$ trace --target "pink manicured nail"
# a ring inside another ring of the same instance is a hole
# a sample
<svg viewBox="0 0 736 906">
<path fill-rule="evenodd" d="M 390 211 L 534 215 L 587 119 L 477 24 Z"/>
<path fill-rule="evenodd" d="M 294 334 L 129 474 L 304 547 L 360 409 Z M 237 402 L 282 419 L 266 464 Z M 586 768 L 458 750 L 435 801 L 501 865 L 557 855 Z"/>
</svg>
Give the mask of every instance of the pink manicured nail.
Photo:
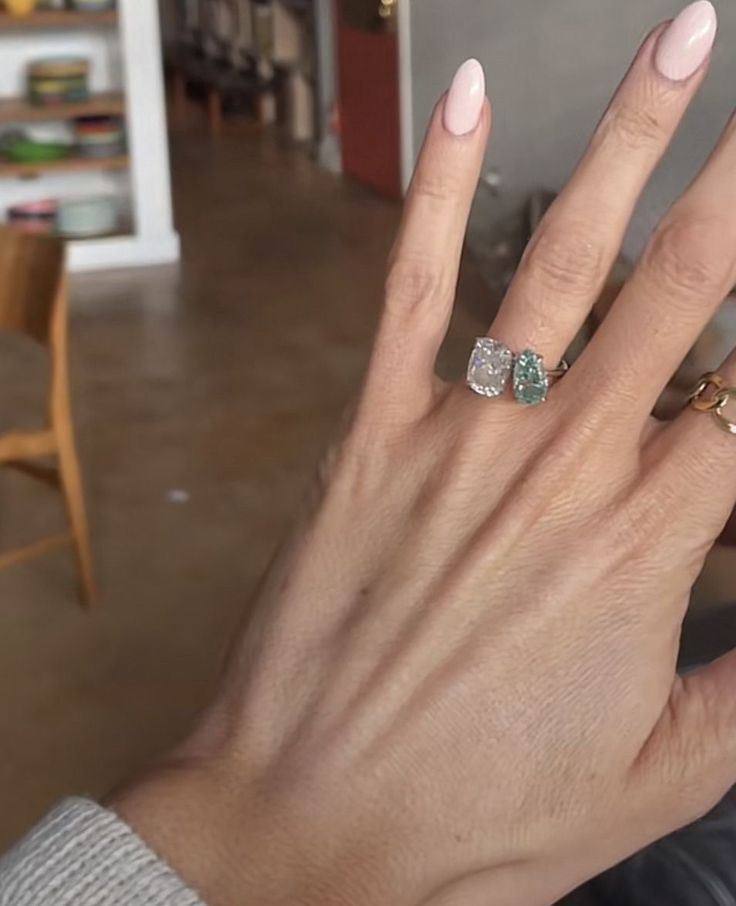
<svg viewBox="0 0 736 906">
<path fill-rule="evenodd" d="M 712 48 L 717 30 L 717 15 L 714 7 L 709 0 L 697 0 L 682 11 L 669 26 L 660 38 L 655 57 L 655 65 L 659 72 L 667 78 L 676 81 L 682 81 L 693 75 L 703 64 Z"/>
<path fill-rule="evenodd" d="M 459 68 L 454 78 L 445 101 L 444 114 L 444 125 L 449 132 L 457 136 L 463 136 L 475 131 L 479 123 L 486 96 L 485 76 L 483 68 L 477 60 L 471 58 Z"/>
</svg>

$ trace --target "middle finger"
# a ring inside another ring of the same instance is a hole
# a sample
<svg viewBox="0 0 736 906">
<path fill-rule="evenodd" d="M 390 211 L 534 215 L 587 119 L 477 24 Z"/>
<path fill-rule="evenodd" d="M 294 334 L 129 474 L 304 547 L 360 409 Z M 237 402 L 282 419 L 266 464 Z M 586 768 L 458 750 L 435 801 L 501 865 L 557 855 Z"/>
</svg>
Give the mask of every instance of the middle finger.
<svg viewBox="0 0 736 906">
<path fill-rule="evenodd" d="M 579 330 L 602 289 L 617 256 L 634 207 L 704 77 L 716 27 L 715 13 L 710 2 L 699 0 L 685 9 L 672 24 L 659 27 L 648 37 L 603 118 L 574 176 L 546 215 L 526 253 L 490 333 L 517 351 L 531 347 L 556 365 Z"/>
</svg>

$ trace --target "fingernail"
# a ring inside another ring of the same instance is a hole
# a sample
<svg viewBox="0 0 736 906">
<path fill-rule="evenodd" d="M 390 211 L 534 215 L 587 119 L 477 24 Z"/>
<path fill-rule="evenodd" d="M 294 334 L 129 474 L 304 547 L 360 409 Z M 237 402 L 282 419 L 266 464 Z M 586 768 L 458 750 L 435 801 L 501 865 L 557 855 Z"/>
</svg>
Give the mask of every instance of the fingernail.
<svg viewBox="0 0 736 906">
<path fill-rule="evenodd" d="M 471 59 L 461 65 L 454 77 L 445 102 L 444 113 L 444 125 L 449 132 L 457 136 L 467 135 L 475 130 L 479 123 L 486 96 L 485 76 L 483 68 L 477 60 Z"/>
<path fill-rule="evenodd" d="M 711 50 L 715 39 L 717 28 L 717 15 L 713 4 L 707 0 L 697 0 L 682 11 L 672 22 L 660 38 L 655 56 L 655 65 L 660 74 L 671 80 L 682 81 L 690 77 L 702 66 Z"/>
</svg>

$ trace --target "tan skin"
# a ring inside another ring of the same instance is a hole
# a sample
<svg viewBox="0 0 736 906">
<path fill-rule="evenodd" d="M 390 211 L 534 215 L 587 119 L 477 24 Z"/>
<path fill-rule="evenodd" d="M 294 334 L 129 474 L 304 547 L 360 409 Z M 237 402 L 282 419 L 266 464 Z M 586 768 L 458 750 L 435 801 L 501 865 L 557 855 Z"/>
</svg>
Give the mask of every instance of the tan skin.
<svg viewBox="0 0 736 906">
<path fill-rule="evenodd" d="M 466 222 L 491 126 L 488 105 L 475 133 L 457 138 L 443 128 L 441 101 L 430 126 L 389 270 L 384 313 L 363 390 L 349 425 L 329 452 L 306 510 L 265 579 L 228 665 L 220 695 L 189 740 L 165 762 L 112 798 L 111 805 L 213 906 L 419 906 L 542 906 L 636 850 L 707 812 L 736 780 L 736 660 L 732 656 L 682 680 L 675 672 L 679 635 L 691 588 L 736 499 L 736 441 L 692 409 L 667 426 L 648 415 L 663 387 L 736 278 L 736 127 L 732 123 L 699 178 L 671 210 L 591 345 L 543 406 L 529 411 L 509 399 L 488 401 L 435 378 L 434 364 L 451 312 Z M 548 214 L 489 333 L 517 349 L 535 347 L 552 363 L 562 355 L 606 280 L 637 198 L 705 75 L 704 69 L 685 82 L 667 82 L 651 64 L 657 31 L 646 40 L 569 185 Z M 736 358 L 721 371 L 736 382 Z"/>
</svg>

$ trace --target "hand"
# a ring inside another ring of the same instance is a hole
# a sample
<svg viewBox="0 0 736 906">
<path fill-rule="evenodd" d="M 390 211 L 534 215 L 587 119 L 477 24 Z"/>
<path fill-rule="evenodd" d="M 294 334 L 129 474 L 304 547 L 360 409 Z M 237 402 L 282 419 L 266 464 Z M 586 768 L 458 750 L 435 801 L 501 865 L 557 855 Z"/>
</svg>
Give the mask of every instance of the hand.
<svg viewBox="0 0 736 906">
<path fill-rule="evenodd" d="M 433 365 L 450 316 L 466 222 L 491 125 L 477 66 L 468 65 L 433 116 L 389 270 L 385 308 L 365 384 L 350 425 L 326 459 L 311 503 L 261 586 L 215 704 L 180 751 L 113 799 L 113 805 L 214 906 L 304 904 L 372 906 L 545 904 L 643 846 L 707 812 L 736 780 L 736 661 L 733 656 L 682 680 L 675 672 L 680 627 L 694 581 L 736 498 L 736 441 L 692 409 L 665 426 L 648 415 L 662 388 L 736 278 L 736 129 L 731 125 L 698 179 L 668 214 L 592 343 L 542 407 L 526 409 L 509 398 L 487 400 L 436 379 Z M 536 234 L 490 334 L 518 351 L 531 347 L 556 364 L 603 286 L 637 199 L 703 78 L 715 26 L 711 7 L 701 2 L 668 30 L 663 26 L 648 38 L 605 115 L 577 171 Z M 736 358 L 721 369 L 736 380 Z"/>
</svg>

